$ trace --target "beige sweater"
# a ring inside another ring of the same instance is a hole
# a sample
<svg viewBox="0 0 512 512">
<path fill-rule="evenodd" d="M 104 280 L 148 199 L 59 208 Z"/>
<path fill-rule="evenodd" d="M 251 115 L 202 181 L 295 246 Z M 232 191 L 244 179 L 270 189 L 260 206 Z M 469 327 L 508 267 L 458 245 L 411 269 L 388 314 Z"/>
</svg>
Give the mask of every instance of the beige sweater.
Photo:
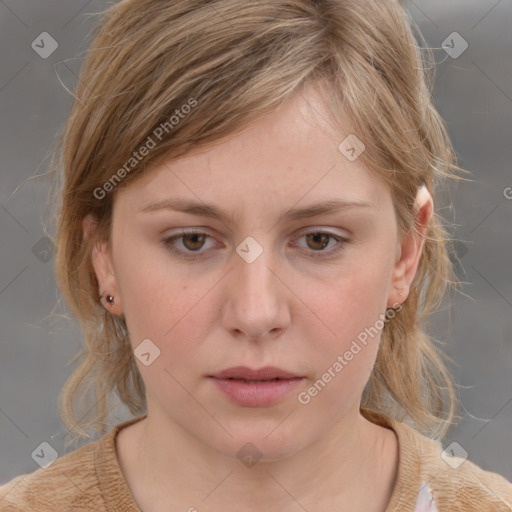
<svg viewBox="0 0 512 512">
<path fill-rule="evenodd" d="M 458 465 L 463 460 L 449 459 L 450 465 L 441 456 L 442 447 L 439 443 L 421 435 L 409 426 L 379 414 L 377 422 L 394 430 L 398 438 L 399 454 L 398 474 L 390 502 L 385 512 L 447 512 L 510 512 L 512 508 L 512 484 L 500 475 L 482 469 L 467 460 Z M 39 511 L 43 512 L 96 511 L 140 512 L 120 469 L 116 453 L 115 436 L 122 428 L 142 419 L 144 415 L 117 425 L 97 440 L 81 447 L 59 458 L 47 467 L 16 477 L 0 487 L 0 511 Z M 428 485 L 420 494 L 430 491 L 435 501 L 425 508 L 417 500 L 424 482 Z"/>
</svg>

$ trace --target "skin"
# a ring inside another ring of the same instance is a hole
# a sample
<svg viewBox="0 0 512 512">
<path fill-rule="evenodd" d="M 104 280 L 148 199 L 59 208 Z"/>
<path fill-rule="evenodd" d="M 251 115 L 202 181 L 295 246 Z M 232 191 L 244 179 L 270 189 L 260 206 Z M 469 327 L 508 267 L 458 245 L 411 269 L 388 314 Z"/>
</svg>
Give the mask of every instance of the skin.
<svg viewBox="0 0 512 512">
<path fill-rule="evenodd" d="M 399 244 L 396 220 L 389 188 L 357 159 L 351 163 L 337 148 L 349 133 L 334 129 L 319 94 L 298 95 L 276 111 L 225 142 L 174 161 L 159 164 L 125 188 L 115 191 L 111 245 L 97 241 L 92 248 L 93 264 L 101 291 L 115 296 L 115 305 L 106 307 L 114 314 L 124 314 L 134 348 L 149 337 L 161 353 L 148 367 L 136 360 L 147 390 L 148 418 L 121 431 L 117 437 L 118 461 L 141 510 L 279 511 L 314 510 L 384 511 L 391 495 L 397 472 L 397 441 L 393 431 L 368 422 L 359 412 L 361 396 L 375 360 L 381 335 L 376 336 L 307 404 L 301 404 L 296 396 L 317 381 L 366 327 L 374 326 L 380 315 L 406 299 L 421 256 L 423 237 L 411 233 Z M 237 406 L 218 390 L 206 376 L 238 364 L 256 368 L 273 365 L 305 377 L 299 388 L 272 407 Z M 172 197 L 215 204 L 235 217 L 231 223 L 164 209 L 141 212 L 151 202 Z M 373 208 L 355 207 L 291 222 L 278 219 L 284 211 L 335 198 L 373 203 Z M 197 258 L 181 259 L 161 242 L 166 236 L 179 234 L 180 228 L 196 228 L 208 235 L 204 240 L 184 237 L 175 241 L 176 248 Z M 420 232 L 424 233 L 433 210 L 432 196 L 424 189 L 418 193 L 415 208 Z M 264 251 L 249 264 L 235 250 L 248 235 L 254 238 Z M 237 452 L 250 441 L 263 456 L 253 467 L 246 467 L 237 457 Z M 303 235 L 321 231 L 348 238 L 338 253 L 336 238 L 310 239 Z M 91 238 L 95 223 L 89 218 L 84 221 L 85 235 Z"/>
</svg>

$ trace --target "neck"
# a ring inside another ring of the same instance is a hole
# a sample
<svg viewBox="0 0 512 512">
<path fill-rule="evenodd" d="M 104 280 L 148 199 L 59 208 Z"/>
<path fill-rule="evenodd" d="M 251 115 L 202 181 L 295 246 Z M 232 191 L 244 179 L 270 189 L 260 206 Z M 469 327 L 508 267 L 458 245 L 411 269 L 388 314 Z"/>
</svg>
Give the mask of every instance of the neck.
<svg viewBox="0 0 512 512">
<path fill-rule="evenodd" d="M 125 457 L 125 469 L 132 477 L 127 479 L 135 497 L 144 512 L 168 509 L 169 505 L 191 511 L 206 507 L 211 511 L 246 510 L 250 511 L 277 510 L 281 512 L 297 510 L 298 505 L 307 510 L 326 510 L 335 505 L 338 510 L 383 511 L 389 501 L 396 477 L 397 447 L 394 432 L 369 422 L 356 409 L 347 415 L 322 437 L 286 458 L 275 460 L 261 460 L 249 467 L 236 458 L 223 454 L 189 434 L 170 419 L 154 414 L 148 409 L 148 417 L 137 423 L 129 449 L 139 446 L 130 463 Z"/>
</svg>

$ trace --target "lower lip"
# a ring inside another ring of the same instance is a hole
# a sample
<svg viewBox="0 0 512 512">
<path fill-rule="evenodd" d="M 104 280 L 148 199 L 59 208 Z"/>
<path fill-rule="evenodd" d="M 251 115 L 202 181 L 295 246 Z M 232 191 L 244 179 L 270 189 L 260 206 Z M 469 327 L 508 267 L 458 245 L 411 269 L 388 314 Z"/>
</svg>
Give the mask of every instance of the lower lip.
<svg viewBox="0 0 512 512">
<path fill-rule="evenodd" d="M 273 381 L 268 381 L 248 382 L 243 380 L 218 378 L 212 377 L 213 383 L 234 402 L 241 406 L 250 407 L 266 407 L 271 406 L 277 403 L 296 388 L 302 382 L 303 378 L 280 379 Z"/>
</svg>

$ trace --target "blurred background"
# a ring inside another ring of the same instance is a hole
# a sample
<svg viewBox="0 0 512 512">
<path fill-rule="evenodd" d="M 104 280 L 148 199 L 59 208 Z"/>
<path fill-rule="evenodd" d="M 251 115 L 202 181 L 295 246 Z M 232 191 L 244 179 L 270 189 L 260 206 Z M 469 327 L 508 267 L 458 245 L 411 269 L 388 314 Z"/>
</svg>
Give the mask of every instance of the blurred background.
<svg viewBox="0 0 512 512">
<path fill-rule="evenodd" d="M 459 279 L 465 282 L 461 294 L 454 295 L 451 321 L 447 310 L 436 314 L 431 325 L 434 337 L 448 340 L 447 353 L 454 359 L 453 372 L 461 388 L 459 392 L 463 418 L 442 443 L 484 468 L 512 479 L 512 76 L 512 3 L 508 0 L 419 0 L 404 2 L 435 55 L 437 66 L 434 91 L 436 105 L 446 122 L 462 168 L 471 172 L 471 182 L 449 186 L 443 193 L 437 206 L 439 213 L 456 225 L 452 230 L 460 263 L 456 265 Z M 42 228 L 49 211 L 50 180 L 44 174 L 48 169 L 49 157 L 71 106 L 73 90 L 86 46 L 86 37 L 95 20 L 88 15 L 105 9 L 110 4 L 99 0 L 35 1 L 21 0 L 0 0 L 0 105 L 1 113 L 0 262 L 0 484 L 20 474 L 39 469 L 31 455 L 41 442 L 48 441 L 60 456 L 78 447 L 65 444 L 65 430 L 58 417 L 57 396 L 74 366 L 67 364 L 81 346 L 81 335 L 76 323 L 62 306 L 56 307 L 58 298 L 53 271 L 54 249 Z M 108 420 L 112 426 L 131 417 L 126 408 L 118 407 Z"/>
</svg>

